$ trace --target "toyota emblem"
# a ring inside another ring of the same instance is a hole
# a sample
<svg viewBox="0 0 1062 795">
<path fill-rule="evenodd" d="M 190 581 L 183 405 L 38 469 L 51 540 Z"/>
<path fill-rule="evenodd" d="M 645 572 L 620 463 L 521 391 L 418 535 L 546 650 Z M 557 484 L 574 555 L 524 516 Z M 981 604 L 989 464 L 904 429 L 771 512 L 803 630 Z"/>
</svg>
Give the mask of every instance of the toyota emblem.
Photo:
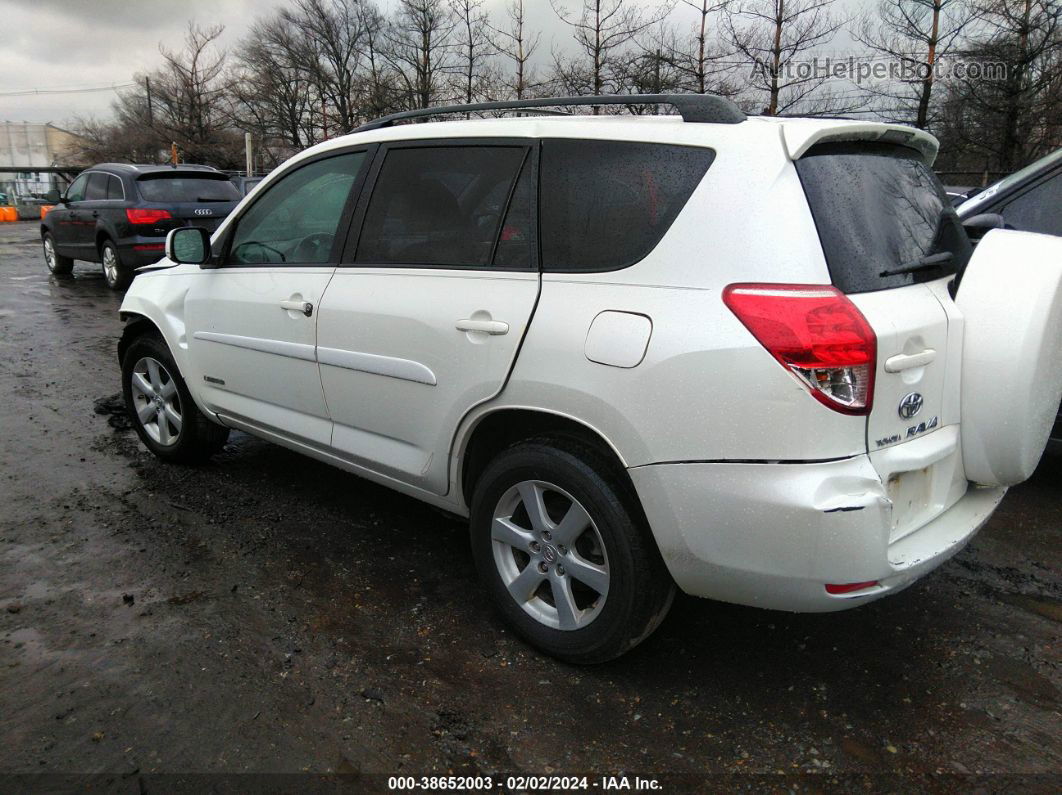
<svg viewBox="0 0 1062 795">
<path fill-rule="evenodd" d="M 899 404 L 898 413 L 901 419 L 908 420 L 917 415 L 923 406 L 923 397 L 920 393 L 912 392 L 903 397 Z"/>
</svg>

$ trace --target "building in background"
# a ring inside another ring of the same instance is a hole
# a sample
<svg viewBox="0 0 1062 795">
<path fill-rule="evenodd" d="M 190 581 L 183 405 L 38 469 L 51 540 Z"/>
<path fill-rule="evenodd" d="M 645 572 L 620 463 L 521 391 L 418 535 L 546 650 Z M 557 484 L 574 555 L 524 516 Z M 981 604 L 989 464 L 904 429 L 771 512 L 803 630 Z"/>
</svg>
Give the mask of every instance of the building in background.
<svg viewBox="0 0 1062 795">
<path fill-rule="evenodd" d="M 36 167 L 72 166 L 72 153 L 80 136 L 49 123 L 36 123 L 3 121 L 0 125 L 0 169 L 15 168 L 17 171 L 0 171 L 0 192 L 6 193 L 10 199 L 39 197 L 54 189 L 62 191 L 69 182 L 64 175 L 35 170 Z"/>
</svg>

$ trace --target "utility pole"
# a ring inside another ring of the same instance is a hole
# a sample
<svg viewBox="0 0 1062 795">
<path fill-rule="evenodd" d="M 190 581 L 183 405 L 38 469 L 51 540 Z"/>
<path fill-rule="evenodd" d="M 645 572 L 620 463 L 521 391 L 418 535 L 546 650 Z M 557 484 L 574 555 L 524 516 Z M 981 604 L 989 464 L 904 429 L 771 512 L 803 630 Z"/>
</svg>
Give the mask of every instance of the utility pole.
<svg viewBox="0 0 1062 795">
<path fill-rule="evenodd" d="M 253 160 L 252 137 L 251 132 L 245 132 L 246 177 L 253 177 Z"/>
<path fill-rule="evenodd" d="M 153 105 L 152 98 L 150 77 L 145 77 L 145 81 L 147 102 L 147 106 L 148 122 L 149 126 L 153 126 Z"/>
<path fill-rule="evenodd" d="M 176 168 L 178 163 L 178 148 L 176 142 L 171 142 L 171 163 L 173 168 Z"/>
</svg>

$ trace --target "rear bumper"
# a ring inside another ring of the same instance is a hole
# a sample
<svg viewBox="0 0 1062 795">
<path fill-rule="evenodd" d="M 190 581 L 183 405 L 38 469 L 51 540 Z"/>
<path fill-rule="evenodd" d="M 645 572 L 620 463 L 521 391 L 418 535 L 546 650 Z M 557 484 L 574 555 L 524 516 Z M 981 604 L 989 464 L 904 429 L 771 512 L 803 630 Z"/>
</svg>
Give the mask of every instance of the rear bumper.
<svg viewBox="0 0 1062 795">
<path fill-rule="evenodd" d="M 117 245 L 122 265 L 130 270 L 143 266 L 153 264 L 163 258 L 165 238 L 142 236 L 136 236 L 122 239 Z M 138 248 L 140 247 L 153 247 L 151 248 Z"/>
<path fill-rule="evenodd" d="M 689 594 L 742 604 L 798 612 L 826 612 L 850 608 L 902 589 L 961 550 L 988 518 L 1005 495 L 1005 488 L 971 488 L 946 510 L 914 530 L 898 534 L 893 526 L 893 505 L 886 487 L 866 455 L 834 462 L 806 464 L 697 463 L 648 465 L 629 470 L 666 564 L 679 587 Z M 879 585 L 846 595 L 827 594 L 824 585 L 877 581 Z"/>
</svg>

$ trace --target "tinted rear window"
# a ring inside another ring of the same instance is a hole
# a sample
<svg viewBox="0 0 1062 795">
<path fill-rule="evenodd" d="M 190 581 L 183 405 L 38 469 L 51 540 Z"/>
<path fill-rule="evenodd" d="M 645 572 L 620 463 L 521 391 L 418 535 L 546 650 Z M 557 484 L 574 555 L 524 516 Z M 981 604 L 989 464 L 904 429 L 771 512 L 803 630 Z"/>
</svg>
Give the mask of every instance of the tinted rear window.
<svg viewBox="0 0 1062 795">
<path fill-rule="evenodd" d="M 934 280 L 952 274 L 966 265 L 972 247 L 940 182 L 916 152 L 905 147 L 858 144 L 834 144 L 815 147 L 795 164 L 809 203 L 834 285 L 846 293 L 867 292 Z"/>
<path fill-rule="evenodd" d="M 503 218 L 526 154 L 525 148 L 501 146 L 440 146 L 436 147 L 399 148 L 388 151 L 369 203 L 356 256 L 356 262 L 377 265 L 427 265 L 473 267 L 490 267 L 497 250 Z M 526 242 L 529 219 L 510 221 L 510 238 L 523 234 Z M 503 249 L 507 264 L 512 262 L 512 246 Z M 513 267 L 528 267 L 530 263 L 526 255 Z"/>
<path fill-rule="evenodd" d="M 229 180 L 226 176 L 220 174 L 215 178 L 175 174 L 170 176 L 164 173 L 158 176 L 150 175 L 138 179 L 139 192 L 144 201 L 165 203 L 172 202 L 191 202 L 236 201 L 241 198 L 240 192 Z"/>
<path fill-rule="evenodd" d="M 85 194 L 85 200 L 102 200 L 107 198 L 107 187 L 108 175 L 100 172 L 90 174 L 87 188 Z"/>
<path fill-rule="evenodd" d="M 657 245 L 705 174 L 715 155 L 711 149 L 648 143 L 552 139 L 543 142 L 541 173 L 541 216 L 543 268 L 552 271 L 599 271 L 623 268 L 641 260 Z"/>
</svg>

